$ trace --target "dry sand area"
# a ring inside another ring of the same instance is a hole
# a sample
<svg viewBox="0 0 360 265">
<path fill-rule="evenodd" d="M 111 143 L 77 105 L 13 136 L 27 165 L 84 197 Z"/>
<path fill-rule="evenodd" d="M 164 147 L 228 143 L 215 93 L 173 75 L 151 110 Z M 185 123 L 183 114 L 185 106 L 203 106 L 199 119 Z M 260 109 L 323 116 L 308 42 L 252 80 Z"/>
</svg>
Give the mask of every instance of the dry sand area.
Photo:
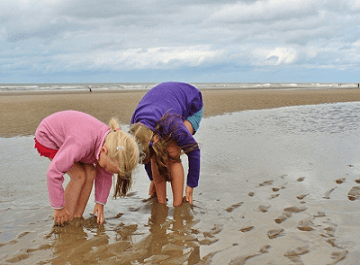
<svg viewBox="0 0 360 265">
<path fill-rule="evenodd" d="M 146 91 L 113 91 L 99 92 L 95 91 L 91 93 L 87 92 L 0 92 L 0 137 L 10 137 L 18 135 L 30 135 L 34 133 L 37 126 L 43 118 L 55 112 L 68 109 L 72 109 L 82 111 L 90 114 L 105 122 L 106 122 L 112 117 L 117 117 L 121 123 L 128 124 L 130 121 L 131 115 L 137 104 Z M 360 89 L 302 89 L 304 90 L 268 89 L 236 90 L 229 89 L 225 90 L 202 90 L 205 107 L 203 116 L 207 117 L 235 111 L 270 108 L 298 105 L 308 105 L 325 103 L 340 102 L 360 101 Z"/>
</svg>

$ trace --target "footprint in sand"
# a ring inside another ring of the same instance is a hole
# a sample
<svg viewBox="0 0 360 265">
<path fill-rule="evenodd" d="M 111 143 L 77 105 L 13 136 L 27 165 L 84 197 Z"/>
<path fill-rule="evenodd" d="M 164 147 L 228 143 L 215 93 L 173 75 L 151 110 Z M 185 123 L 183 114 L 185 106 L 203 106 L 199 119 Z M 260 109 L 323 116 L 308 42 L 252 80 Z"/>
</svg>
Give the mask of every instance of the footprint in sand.
<svg viewBox="0 0 360 265">
<path fill-rule="evenodd" d="M 274 194 L 270 196 L 269 197 L 270 200 L 278 197 L 280 194 Z"/>
<path fill-rule="evenodd" d="M 344 259 L 346 256 L 348 252 L 347 250 L 344 250 L 340 251 L 336 251 L 332 252 L 331 257 L 334 261 L 332 264 L 336 264 L 338 262 Z"/>
<path fill-rule="evenodd" d="M 277 228 L 279 229 L 273 229 L 269 230 L 267 234 L 269 239 L 273 239 L 277 237 L 282 235 L 282 232 L 285 230 L 281 228 Z"/>
<path fill-rule="evenodd" d="M 337 247 L 336 243 L 336 239 L 334 238 L 328 238 L 330 239 L 326 239 L 325 242 L 329 243 L 332 247 Z"/>
<path fill-rule="evenodd" d="M 211 239 L 207 238 L 205 239 L 199 240 L 199 244 L 201 245 L 205 245 L 208 246 L 213 244 L 219 241 L 219 239 Z"/>
<path fill-rule="evenodd" d="M 251 192 L 248 193 L 248 196 L 252 197 L 256 194 L 255 193 L 251 191 Z"/>
<path fill-rule="evenodd" d="M 288 212 L 297 213 L 305 211 L 308 208 L 304 206 L 291 206 L 293 207 L 288 207 L 283 210 L 286 212 Z"/>
<path fill-rule="evenodd" d="M 352 187 L 348 194 L 348 199 L 352 201 L 353 201 L 359 198 L 360 196 L 360 186 L 355 186 L 353 187 Z"/>
<path fill-rule="evenodd" d="M 293 206 L 291 207 L 285 208 L 283 213 L 279 217 L 275 219 L 275 222 L 280 224 L 281 223 L 285 221 L 290 217 L 291 217 L 292 213 L 297 213 L 305 211 L 307 208 L 304 206 Z"/>
<path fill-rule="evenodd" d="M 303 200 L 308 194 L 304 194 L 296 196 L 297 199 L 299 200 Z"/>
<path fill-rule="evenodd" d="M 333 188 L 326 192 L 323 198 L 326 199 L 330 199 L 330 193 L 335 190 L 336 187 Z"/>
<path fill-rule="evenodd" d="M 300 182 L 304 181 L 305 177 L 300 177 L 296 180 L 299 182 Z"/>
<path fill-rule="evenodd" d="M 214 227 L 210 229 L 210 232 L 203 232 L 204 237 L 211 237 L 211 238 L 215 236 L 213 235 L 220 233 L 222 230 L 223 229 L 217 226 L 215 224 Z"/>
<path fill-rule="evenodd" d="M 244 232 L 242 233 L 248 232 L 254 229 L 254 226 L 245 226 L 247 227 L 240 228 L 239 231 Z"/>
<path fill-rule="evenodd" d="M 273 192 L 278 192 L 280 190 L 286 189 L 287 182 L 286 184 L 285 182 L 285 184 L 280 187 L 281 188 L 275 187 L 272 188 Z"/>
<path fill-rule="evenodd" d="M 260 249 L 257 253 L 237 257 L 231 260 L 228 264 L 231 265 L 238 265 L 245 264 L 247 260 L 265 253 L 268 253 L 268 249 L 271 247 L 268 245 L 266 245 L 261 248 Z"/>
<path fill-rule="evenodd" d="M 19 235 L 18 236 L 17 238 L 19 239 L 27 235 L 28 234 L 32 233 L 30 232 L 26 232 L 28 231 L 24 232 Z"/>
<path fill-rule="evenodd" d="M 283 185 L 279 188 L 278 187 L 274 187 L 273 186 L 272 191 L 277 192 L 282 189 L 285 189 L 286 187 L 286 185 L 287 183 Z"/>
<path fill-rule="evenodd" d="M 339 180 L 338 178 L 335 182 L 338 184 L 341 184 L 345 182 L 346 178 L 341 178 Z"/>
<path fill-rule="evenodd" d="M 317 233 L 324 238 L 325 242 L 326 242 L 332 246 L 332 247 L 336 247 L 339 248 L 336 243 L 336 239 L 335 235 L 336 229 L 336 224 L 333 224 L 331 223 L 325 227 L 318 229 L 318 231 Z"/>
<path fill-rule="evenodd" d="M 314 218 L 325 217 L 326 216 L 324 212 L 322 211 L 318 211 L 317 213 L 313 215 Z"/>
<path fill-rule="evenodd" d="M 261 205 L 259 207 L 259 211 L 265 213 L 266 213 L 271 206 L 267 206 Z"/>
<path fill-rule="evenodd" d="M 239 207 L 244 203 L 242 202 L 240 202 L 231 206 L 226 209 L 227 212 L 231 212 L 235 209 Z"/>
<path fill-rule="evenodd" d="M 302 231 L 310 231 L 314 230 L 313 225 L 314 227 L 314 224 L 312 220 L 310 219 L 312 218 L 306 218 L 306 219 L 299 221 L 298 227 L 297 228 Z"/>
<path fill-rule="evenodd" d="M 269 180 L 265 181 L 259 184 L 259 187 L 265 186 L 272 185 L 274 181 L 272 180 Z"/>
<path fill-rule="evenodd" d="M 222 230 L 222 228 L 218 226 L 214 225 L 214 227 L 209 230 L 211 231 L 207 232 L 203 232 L 204 239 L 200 240 L 199 241 L 200 245 L 207 245 L 207 246 L 217 242 L 220 239 L 214 238 L 216 234 L 220 233 Z"/>
<path fill-rule="evenodd" d="M 336 229 L 334 225 L 331 225 L 326 227 L 322 230 L 324 230 L 324 234 L 321 234 L 327 237 L 334 237 L 335 235 Z"/>
<path fill-rule="evenodd" d="M 275 222 L 279 224 L 285 221 L 290 217 L 291 217 L 291 213 L 287 212 L 283 212 L 285 213 L 282 213 L 279 217 L 275 219 Z"/>
<path fill-rule="evenodd" d="M 299 247 L 293 250 L 291 250 L 284 254 L 285 256 L 293 262 L 295 263 L 304 264 L 301 261 L 300 256 L 303 255 L 304 255 L 310 252 L 309 248 L 306 246 L 302 246 L 304 247 Z"/>
</svg>

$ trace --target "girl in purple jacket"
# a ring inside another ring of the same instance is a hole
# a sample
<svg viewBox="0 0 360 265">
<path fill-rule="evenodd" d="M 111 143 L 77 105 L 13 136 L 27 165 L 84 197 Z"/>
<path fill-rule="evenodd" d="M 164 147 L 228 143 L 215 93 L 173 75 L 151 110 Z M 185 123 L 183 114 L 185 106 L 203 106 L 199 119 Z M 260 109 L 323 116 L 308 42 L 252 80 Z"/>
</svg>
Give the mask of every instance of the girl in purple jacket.
<svg viewBox="0 0 360 265">
<path fill-rule="evenodd" d="M 94 183 L 95 181 L 95 203 L 94 214 L 97 214 L 97 223 L 104 224 L 104 205 L 106 204 L 112 183 L 112 177 L 114 173 L 118 174 L 114 197 L 126 195 L 131 183 L 131 171 L 138 165 L 139 151 L 135 138 L 120 130 L 118 122 L 114 119 L 110 119 L 109 126 L 88 114 L 76 111 L 61 111 L 53 114 L 42 120 L 35 133 L 35 147 L 41 156 L 49 157 L 51 162 L 47 172 L 47 180 L 48 192 L 51 205 L 54 209 L 54 217 L 55 223 L 60 224 L 74 218 L 81 218 L 87 204 Z M 64 192 L 63 185 L 65 172 L 71 178 Z"/>
<path fill-rule="evenodd" d="M 193 188 L 198 186 L 200 171 L 200 150 L 198 145 L 193 136 L 198 129 L 203 113 L 203 107 L 202 94 L 198 89 L 191 85 L 183 83 L 170 82 L 160 84 L 148 91 L 142 99 L 135 110 L 131 119 L 131 124 L 130 131 L 136 138 L 145 156 L 142 162 L 144 165 L 149 177 L 152 181 L 150 187 L 150 196 L 156 192 L 157 200 L 161 203 L 166 204 L 166 180 L 171 182 L 173 197 L 173 206 L 181 205 L 183 200 L 184 178 L 184 170 L 181 163 L 180 156 L 182 151 L 186 153 L 188 157 L 189 165 L 186 190 L 186 200 L 192 204 L 193 200 Z"/>
</svg>

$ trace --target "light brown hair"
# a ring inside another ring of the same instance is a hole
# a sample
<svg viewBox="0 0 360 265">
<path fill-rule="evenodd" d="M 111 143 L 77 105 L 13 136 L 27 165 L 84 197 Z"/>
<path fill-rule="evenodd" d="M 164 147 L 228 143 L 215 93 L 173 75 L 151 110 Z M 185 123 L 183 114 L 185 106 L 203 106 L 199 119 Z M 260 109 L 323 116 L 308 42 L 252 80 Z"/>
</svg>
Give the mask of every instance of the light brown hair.
<svg viewBox="0 0 360 265">
<path fill-rule="evenodd" d="M 158 169 L 159 173 L 167 182 L 171 180 L 170 172 L 168 168 L 168 162 L 181 162 L 180 156 L 174 157 L 167 152 L 167 148 L 173 140 L 172 136 L 178 134 L 179 134 L 179 124 L 175 121 L 179 121 L 179 115 L 176 114 L 166 113 L 158 122 L 154 132 L 150 129 L 144 125 L 140 123 L 136 123 L 130 126 L 130 133 L 135 136 L 137 140 L 142 153 L 144 154 L 144 158 L 142 159 L 142 163 L 148 163 L 153 156 Z M 196 143 L 185 146 L 180 146 L 182 153 L 188 153 L 198 147 L 197 143 Z M 164 127 L 168 128 L 168 133 L 164 135 Z M 155 137 L 157 137 L 159 141 L 154 142 Z"/>
<path fill-rule="evenodd" d="M 117 176 L 117 181 L 115 187 L 114 198 L 119 197 L 125 196 L 131 187 L 132 183 L 132 172 L 139 163 L 139 155 L 140 153 L 138 145 L 134 137 L 131 135 L 121 130 L 120 129 L 119 122 L 113 117 L 109 122 L 109 124 L 111 131 L 107 136 L 105 140 L 105 143 L 109 150 L 108 157 L 114 161 L 117 161 L 117 166 L 120 172 Z"/>
</svg>

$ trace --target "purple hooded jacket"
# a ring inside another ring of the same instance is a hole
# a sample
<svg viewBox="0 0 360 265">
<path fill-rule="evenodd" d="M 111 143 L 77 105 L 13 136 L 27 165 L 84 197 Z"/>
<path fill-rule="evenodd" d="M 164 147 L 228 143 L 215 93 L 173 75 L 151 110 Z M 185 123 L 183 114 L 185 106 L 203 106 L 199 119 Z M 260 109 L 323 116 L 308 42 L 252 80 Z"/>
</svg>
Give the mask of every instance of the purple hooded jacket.
<svg viewBox="0 0 360 265">
<path fill-rule="evenodd" d="M 203 106 L 202 95 L 200 91 L 190 84 L 174 82 L 168 82 L 159 84 L 147 92 L 139 103 L 134 112 L 130 123 L 133 124 L 139 122 L 155 132 L 155 129 L 159 121 L 164 115 L 168 113 L 169 119 L 165 121 L 160 133 L 167 135 L 172 132 L 172 139 L 181 147 L 192 145 L 196 145 L 196 148 L 187 153 L 189 163 L 189 167 L 187 179 L 187 185 L 191 187 L 197 187 L 200 173 L 200 150 L 195 139 L 187 129 L 183 122 L 190 116 L 191 116 L 200 110 Z M 150 163 L 147 163 L 145 167 L 150 179 L 152 179 Z M 172 128 L 176 128 L 175 132 Z"/>
</svg>

